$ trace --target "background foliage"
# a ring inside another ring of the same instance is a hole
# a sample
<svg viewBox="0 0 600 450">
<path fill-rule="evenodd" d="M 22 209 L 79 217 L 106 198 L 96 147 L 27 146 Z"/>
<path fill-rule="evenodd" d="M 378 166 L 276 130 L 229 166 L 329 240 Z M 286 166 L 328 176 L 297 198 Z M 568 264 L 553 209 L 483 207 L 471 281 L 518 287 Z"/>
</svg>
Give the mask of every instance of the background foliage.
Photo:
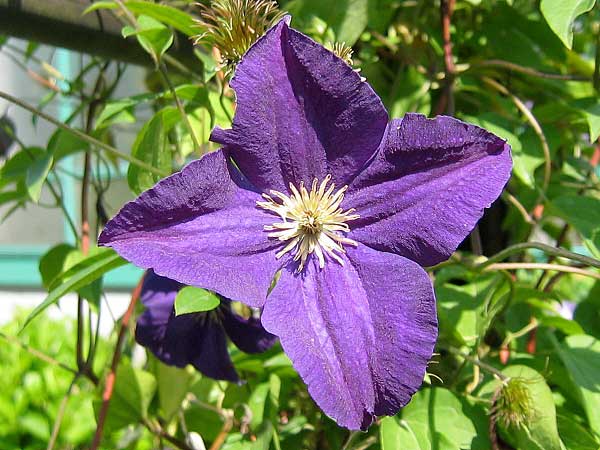
<svg viewBox="0 0 600 450">
<path fill-rule="evenodd" d="M 394 118 L 412 110 L 429 115 L 446 113 L 480 125 L 507 139 L 513 148 L 514 172 L 506 191 L 451 260 L 430 269 L 438 301 L 440 336 L 423 388 L 396 417 L 384 418 L 367 433 L 347 433 L 320 412 L 279 347 L 261 355 L 246 355 L 232 348 L 233 361 L 246 383 L 240 386 L 204 378 L 190 369 L 168 368 L 149 356 L 145 362 L 135 356 L 132 334 L 136 293 L 126 314 L 115 323 L 115 332 L 106 339 L 99 336 L 94 324 L 101 306 L 103 274 L 125 263 L 110 250 L 93 247 L 103 220 L 119 208 L 107 196 L 105 169 L 124 176 L 133 195 L 139 193 L 187 162 L 215 148 L 207 139 L 213 125 L 229 126 L 235 100 L 209 47 L 196 47 L 193 67 L 185 66 L 168 54 L 172 46 L 203 31 L 194 24 L 199 9 L 190 1 L 96 1 L 90 8 L 111 10 L 123 23 L 123 36 L 145 49 L 150 63 L 144 91 L 117 98 L 114 93 L 128 67 L 121 63 L 93 58 L 78 76 L 56 83 L 62 75 L 37 56 L 35 42 L 22 54 L 15 53 L 8 36 L 0 37 L 0 51 L 10 53 L 22 66 L 40 74 L 49 91 L 31 111 L 37 121 L 49 103 L 65 97 L 76 103 L 75 113 L 58 127 L 45 148 L 29 147 L 26 136 L 13 136 L 5 121 L 4 131 L 17 146 L 0 167 L 0 202 L 14 210 L 39 202 L 43 188 L 53 193 L 56 208 L 64 208 L 56 173 L 65 157 L 78 155 L 82 170 L 72 175 L 82 183 L 82 217 L 70 217 L 77 245 L 60 244 L 48 251 L 39 264 L 48 297 L 31 315 L 21 314 L 2 329 L 0 352 L 0 446 L 4 449 L 85 448 L 89 445 L 122 449 L 176 448 L 245 449 L 457 449 L 592 450 L 600 448 L 600 247 L 600 100 L 600 8 L 594 0 L 463 0 L 425 1 L 397 0 L 281 1 L 281 8 L 293 14 L 293 26 L 325 44 L 341 40 L 354 48 L 353 63 L 379 94 Z M 75 323 L 55 322 L 39 314 L 70 292 L 77 292 L 80 313 Z M 125 126 L 137 130 L 132 149 L 114 149 L 114 136 Z M 107 391 L 112 396 L 107 417 L 101 412 Z M 114 374 L 117 380 L 112 392 L 105 386 Z M 98 221 L 90 222 L 89 209 L 98 211 Z M 96 206 L 88 199 L 90 188 L 95 189 Z"/>
</svg>

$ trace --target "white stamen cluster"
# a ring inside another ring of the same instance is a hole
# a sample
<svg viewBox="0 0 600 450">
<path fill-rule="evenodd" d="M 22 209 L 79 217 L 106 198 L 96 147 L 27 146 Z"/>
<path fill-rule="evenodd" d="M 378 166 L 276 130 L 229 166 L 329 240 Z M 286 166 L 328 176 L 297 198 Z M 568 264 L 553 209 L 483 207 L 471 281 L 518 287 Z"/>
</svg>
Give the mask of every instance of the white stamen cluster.
<svg viewBox="0 0 600 450">
<path fill-rule="evenodd" d="M 258 206 L 264 209 L 275 213 L 281 217 L 282 221 L 263 228 L 270 232 L 268 236 L 288 243 L 275 255 L 279 259 L 287 253 L 295 250 L 294 261 L 300 261 L 298 271 L 302 270 L 310 254 L 314 253 L 318 259 L 320 268 L 325 266 L 325 254 L 343 265 L 343 259 L 339 256 L 345 252 L 343 245 L 359 245 L 356 241 L 345 237 L 338 233 L 346 233 L 351 231 L 346 222 L 360 218 L 358 214 L 353 214 L 354 208 L 344 211 L 340 206 L 344 198 L 347 185 L 336 191 L 333 182 L 327 187 L 332 177 L 328 174 L 320 184 L 315 178 L 309 192 L 302 182 L 298 189 L 290 183 L 291 196 L 277 191 L 270 191 L 271 195 L 263 194 L 264 201 L 257 202 Z"/>
</svg>

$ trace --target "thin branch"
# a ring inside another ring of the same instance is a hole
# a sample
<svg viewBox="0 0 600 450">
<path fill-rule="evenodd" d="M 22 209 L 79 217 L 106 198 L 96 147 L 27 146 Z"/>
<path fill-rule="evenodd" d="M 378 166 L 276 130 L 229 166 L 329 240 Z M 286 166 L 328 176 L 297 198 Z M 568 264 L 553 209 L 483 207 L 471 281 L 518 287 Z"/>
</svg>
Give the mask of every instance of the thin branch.
<svg viewBox="0 0 600 450">
<path fill-rule="evenodd" d="M 53 450 L 56 443 L 64 415 L 66 411 L 67 404 L 74 387 L 79 376 L 79 374 L 76 374 L 73 379 L 70 385 L 61 402 L 53 427 L 51 436 L 46 448 L 46 450 Z"/>
<path fill-rule="evenodd" d="M 455 0 L 441 0 L 440 8 L 444 58 L 445 76 L 445 80 L 444 89 L 436 108 L 435 115 L 445 112 L 450 115 L 453 115 L 455 111 L 454 92 L 453 91 L 455 74 L 456 70 L 452 51 L 451 32 L 451 18 L 454 10 Z"/>
<path fill-rule="evenodd" d="M 359 433 L 358 431 L 350 431 L 348 436 L 341 450 L 348 450 L 350 449 L 353 442 L 355 440 Z"/>
<path fill-rule="evenodd" d="M 52 124 L 77 137 L 89 143 L 93 146 L 100 148 L 116 157 L 127 161 L 143 169 L 160 176 L 166 177 L 171 174 L 155 167 L 128 154 L 124 153 L 105 143 L 94 138 L 55 119 L 49 115 L 21 100 L 7 93 L 0 91 L 0 97 L 32 113 L 37 115 Z"/>
<path fill-rule="evenodd" d="M 455 355 L 478 366 L 484 370 L 496 376 L 502 381 L 506 381 L 510 378 L 494 367 L 490 365 L 479 360 L 479 359 L 472 356 L 464 353 L 459 350 L 449 346 L 446 350 Z"/>
<path fill-rule="evenodd" d="M 565 272 L 577 274 L 597 279 L 600 279 L 600 273 L 593 272 L 576 267 L 556 264 L 540 263 L 496 263 L 488 265 L 484 270 L 486 271 L 505 270 L 517 270 L 521 269 L 530 270 L 541 270 Z"/>
<path fill-rule="evenodd" d="M 551 158 L 549 146 L 545 135 L 539 123 L 528 107 L 517 97 L 513 94 L 505 87 L 496 81 L 488 77 L 482 77 L 482 81 L 500 93 L 510 98 L 517 108 L 518 108 L 528 121 L 540 140 L 544 156 L 544 174 L 542 188 L 542 192 L 535 203 L 536 205 L 540 203 L 549 185 L 551 174 Z"/>
<path fill-rule="evenodd" d="M 540 250 L 549 255 L 560 257 L 575 261 L 591 267 L 600 268 L 600 261 L 594 258 L 589 257 L 560 248 L 554 247 L 549 245 L 536 242 L 527 242 L 513 245 L 492 256 L 485 261 L 474 267 L 477 269 L 482 270 L 491 264 L 496 263 L 505 259 L 512 255 L 520 253 L 526 250 L 533 249 Z"/>
<path fill-rule="evenodd" d="M 167 69 L 164 63 L 161 62 L 159 65 L 159 70 L 172 95 L 181 116 L 184 121 L 192 139 L 196 151 L 200 150 L 200 144 L 187 114 L 181 101 L 168 75 Z"/>
<path fill-rule="evenodd" d="M 596 35 L 595 52 L 595 62 L 593 78 L 593 85 L 597 92 L 600 92 L 600 26 L 597 22 L 594 26 L 594 30 Z"/>
<path fill-rule="evenodd" d="M 227 415 L 221 414 L 224 419 L 224 423 L 219 433 L 213 442 L 209 449 L 210 450 L 219 450 L 225 442 L 226 439 L 233 426 L 233 415 Z"/>
<path fill-rule="evenodd" d="M 514 206 L 521 215 L 525 222 L 531 225 L 535 223 L 535 222 L 525 208 L 520 202 L 517 198 L 507 191 L 503 192 L 502 197 Z"/>
<path fill-rule="evenodd" d="M 121 355 L 122 345 L 137 302 L 139 297 L 143 280 L 143 276 L 132 293 L 131 299 L 128 307 L 122 319 L 109 372 L 106 377 L 104 391 L 102 397 L 102 404 L 98 415 L 96 432 L 89 450 L 98 450 L 101 442 L 104 427 L 107 416 L 110 403 L 114 390 L 116 378 L 116 374 Z"/>
<path fill-rule="evenodd" d="M 9 342 L 14 344 L 41 360 L 42 360 L 50 364 L 61 368 L 70 372 L 75 375 L 77 375 L 78 371 L 59 361 L 45 354 L 40 351 L 33 348 L 28 345 L 23 343 L 17 338 L 13 336 L 4 333 L 0 331 L 0 336 Z"/>
<path fill-rule="evenodd" d="M 486 60 L 470 64 L 469 69 L 479 67 L 496 67 L 506 69 L 510 71 L 516 72 L 541 78 L 559 80 L 580 81 L 584 82 L 585 81 L 589 82 L 590 78 L 584 76 L 543 72 L 529 67 L 523 66 L 507 61 L 496 59 Z"/>
</svg>

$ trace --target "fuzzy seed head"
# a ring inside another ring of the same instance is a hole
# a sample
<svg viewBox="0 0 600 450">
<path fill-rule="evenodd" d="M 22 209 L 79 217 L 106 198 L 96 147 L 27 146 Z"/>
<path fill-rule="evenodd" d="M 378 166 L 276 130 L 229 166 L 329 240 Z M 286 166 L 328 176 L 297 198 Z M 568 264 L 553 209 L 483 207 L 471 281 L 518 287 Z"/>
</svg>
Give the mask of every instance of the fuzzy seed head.
<svg viewBox="0 0 600 450">
<path fill-rule="evenodd" d="M 280 11 L 276 2 L 268 0 L 212 0 L 207 4 L 199 3 L 201 20 L 196 21 L 203 32 L 195 38 L 195 44 L 207 44 L 217 49 L 221 56 L 220 64 L 229 75 L 246 52 L 265 32 L 284 16 L 284 12 Z"/>
</svg>

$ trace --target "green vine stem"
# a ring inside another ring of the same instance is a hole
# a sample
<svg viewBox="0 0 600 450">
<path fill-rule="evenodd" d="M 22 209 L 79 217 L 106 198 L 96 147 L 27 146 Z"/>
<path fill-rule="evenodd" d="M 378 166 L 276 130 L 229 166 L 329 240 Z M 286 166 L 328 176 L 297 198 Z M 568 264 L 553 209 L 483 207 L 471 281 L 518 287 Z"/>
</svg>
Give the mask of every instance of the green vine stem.
<svg viewBox="0 0 600 450">
<path fill-rule="evenodd" d="M 61 122 L 55 119 L 31 105 L 7 93 L 0 91 L 0 97 L 38 116 L 52 124 L 81 139 L 111 154 L 116 157 L 127 161 L 143 169 L 160 176 L 165 177 L 171 174 L 161 170 L 151 165 L 128 154 L 122 152 L 107 144 Z"/>
</svg>

